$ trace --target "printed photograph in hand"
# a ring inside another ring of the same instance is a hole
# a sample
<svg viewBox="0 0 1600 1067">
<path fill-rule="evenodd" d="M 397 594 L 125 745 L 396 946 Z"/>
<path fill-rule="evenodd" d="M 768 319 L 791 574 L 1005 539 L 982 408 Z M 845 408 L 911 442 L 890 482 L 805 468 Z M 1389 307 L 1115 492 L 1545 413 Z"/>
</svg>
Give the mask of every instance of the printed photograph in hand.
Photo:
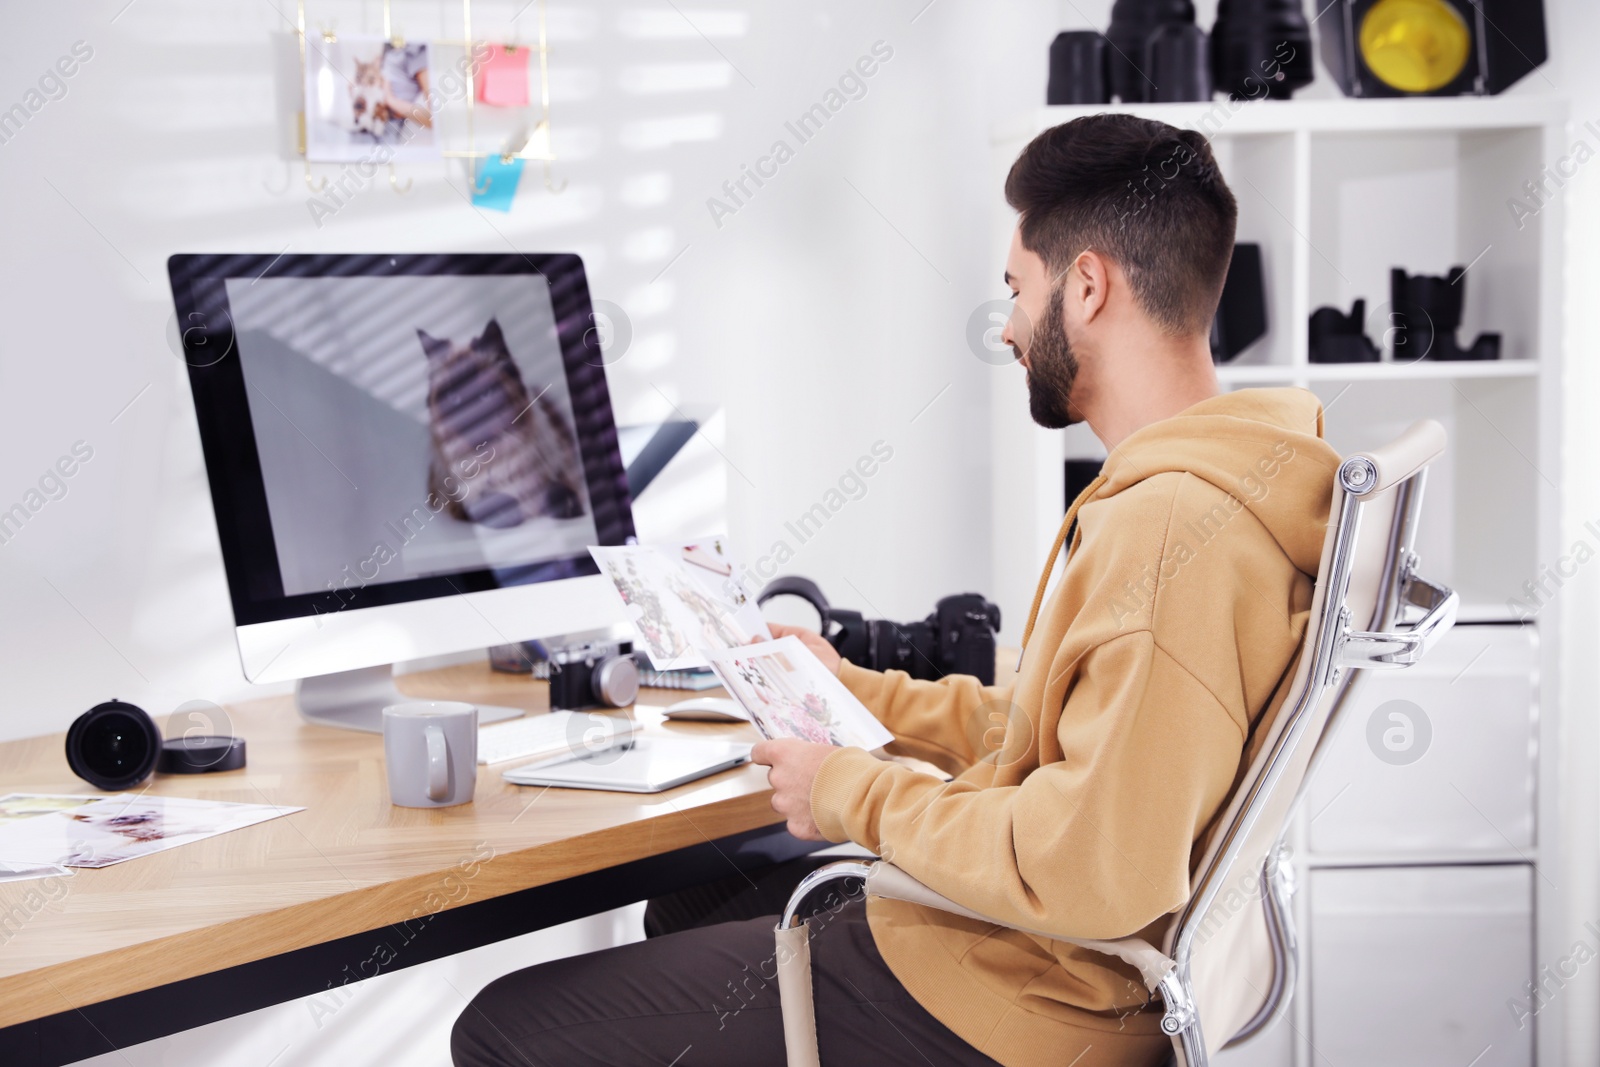
<svg viewBox="0 0 1600 1067">
<path fill-rule="evenodd" d="M 675 552 L 683 566 L 671 573 L 671 590 L 698 625 L 690 636 L 693 643 L 702 648 L 725 648 L 748 644 L 756 638 L 767 638 L 771 635 L 752 596 L 735 573 L 735 562 L 724 537 L 718 536 L 679 547 Z"/>
<path fill-rule="evenodd" d="M 826 698 L 804 686 L 804 680 L 795 680 L 796 666 L 785 654 L 779 653 L 774 655 L 737 658 L 727 664 L 729 671 L 724 683 L 743 705 L 749 708 L 766 733 L 776 737 L 790 737 L 821 744 L 842 745 L 842 740 L 833 730 L 834 722 Z"/>
<path fill-rule="evenodd" d="M 605 547 L 590 546 L 589 553 L 618 591 L 655 670 L 674 670 L 706 666 L 706 649 L 729 648 L 772 636 L 754 599 L 740 579 L 725 537 L 717 536 L 688 544 Z"/>
<path fill-rule="evenodd" d="M 749 642 L 753 636 L 744 631 L 723 604 L 709 596 L 678 574 L 668 574 L 669 589 L 688 610 L 698 624 L 693 643 L 700 647 L 731 647 Z"/>
<path fill-rule="evenodd" d="M 737 576 L 737 566 L 724 537 L 716 536 L 685 545 L 590 546 L 590 554 L 614 584 L 656 670 L 705 667 L 705 650 L 735 647 L 772 636 L 753 597 Z"/>
<path fill-rule="evenodd" d="M 892 740 L 892 736 L 872 715 L 796 637 L 789 637 L 735 648 L 707 651 L 707 659 L 727 690 L 751 716 L 762 733 L 769 738 L 791 738 L 822 744 L 877 749 Z"/>
<path fill-rule="evenodd" d="M 672 669 L 665 664 L 674 663 L 691 652 L 690 645 L 670 614 L 660 591 L 660 576 L 646 573 L 651 570 L 649 557 L 636 553 L 591 548 L 591 552 L 600 563 L 621 597 L 630 619 L 643 641 L 654 665 L 659 669 Z"/>
</svg>

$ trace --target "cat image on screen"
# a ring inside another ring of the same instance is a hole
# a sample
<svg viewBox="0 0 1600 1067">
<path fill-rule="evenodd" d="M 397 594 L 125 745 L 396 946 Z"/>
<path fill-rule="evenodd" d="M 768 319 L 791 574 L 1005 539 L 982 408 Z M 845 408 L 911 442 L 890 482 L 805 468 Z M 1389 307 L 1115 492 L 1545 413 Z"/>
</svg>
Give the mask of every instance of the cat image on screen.
<svg viewBox="0 0 1600 1067">
<path fill-rule="evenodd" d="M 457 519 L 494 528 L 510 528 L 534 518 L 574 519 L 586 514 L 581 461 L 573 428 L 559 406 L 541 393 L 530 395 L 496 319 L 490 319 L 481 335 L 463 343 L 431 336 L 420 328 L 417 332 L 428 364 L 427 412 L 432 445 L 428 489 L 449 501 L 447 512 Z M 465 470 L 484 446 L 492 448 L 493 458 L 477 477 L 465 481 L 450 472 Z"/>
</svg>

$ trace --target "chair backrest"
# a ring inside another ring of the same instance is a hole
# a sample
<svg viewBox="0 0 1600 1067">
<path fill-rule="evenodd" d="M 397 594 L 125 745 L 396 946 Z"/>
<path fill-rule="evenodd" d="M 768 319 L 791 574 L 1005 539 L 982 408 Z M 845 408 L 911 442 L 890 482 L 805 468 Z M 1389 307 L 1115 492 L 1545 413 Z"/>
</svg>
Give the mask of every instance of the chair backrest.
<svg viewBox="0 0 1600 1067">
<path fill-rule="evenodd" d="M 1246 749 L 1250 763 L 1218 821 L 1196 868 L 1191 901 L 1171 925 L 1163 945 L 1187 987 L 1198 1015 L 1198 1032 L 1184 1036 L 1197 1052 L 1214 1053 L 1236 1036 L 1258 1030 L 1286 998 L 1293 984 L 1293 935 L 1286 914 L 1273 897 L 1280 839 L 1350 692 L 1355 667 L 1380 664 L 1346 662 L 1342 651 L 1362 625 L 1374 632 L 1354 637 L 1372 639 L 1396 626 L 1415 578 L 1413 545 L 1425 468 L 1445 447 L 1445 433 L 1438 423 L 1424 420 L 1385 448 L 1352 456 L 1342 464 L 1335 485 L 1306 634 L 1288 685 L 1278 691 Z M 1453 622 L 1454 596 L 1422 582 L 1451 601 L 1439 612 Z M 1404 666 L 1408 656 L 1393 656 L 1383 665 Z"/>
</svg>

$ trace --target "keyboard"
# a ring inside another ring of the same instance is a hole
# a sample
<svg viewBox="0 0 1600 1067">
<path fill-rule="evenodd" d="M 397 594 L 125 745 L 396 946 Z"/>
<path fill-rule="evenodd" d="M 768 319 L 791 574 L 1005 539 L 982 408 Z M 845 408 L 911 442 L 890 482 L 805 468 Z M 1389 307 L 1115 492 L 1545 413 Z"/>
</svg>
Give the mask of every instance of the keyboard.
<svg viewBox="0 0 1600 1067">
<path fill-rule="evenodd" d="M 592 712 L 552 711 L 482 726 L 478 732 L 478 765 L 488 765 L 518 759 L 530 759 L 530 766 L 558 762 L 582 755 L 590 755 L 628 741 L 641 725 L 634 719 Z"/>
</svg>

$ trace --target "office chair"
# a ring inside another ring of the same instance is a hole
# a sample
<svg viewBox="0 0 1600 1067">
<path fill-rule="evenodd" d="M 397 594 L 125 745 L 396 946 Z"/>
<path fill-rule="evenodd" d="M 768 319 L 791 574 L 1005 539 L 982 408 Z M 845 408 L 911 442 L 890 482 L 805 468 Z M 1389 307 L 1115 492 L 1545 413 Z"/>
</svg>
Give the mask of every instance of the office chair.
<svg viewBox="0 0 1600 1067">
<path fill-rule="evenodd" d="M 1411 667 L 1454 624 L 1459 595 L 1418 575 L 1414 545 L 1426 468 L 1447 446 L 1443 427 L 1424 419 L 1383 448 L 1350 456 L 1339 467 L 1307 628 L 1287 697 L 1259 743 L 1247 773 L 1216 820 L 1216 828 L 1195 868 L 1193 893 L 1168 927 L 1160 948 L 1134 937 L 1105 941 L 1061 937 L 1045 930 L 1023 931 L 1112 955 L 1136 969 L 1165 1008 L 1160 1027 L 1173 1041 L 1172 1067 L 1207 1067 L 1211 1053 L 1264 1031 L 1286 1007 L 1295 983 L 1297 948 L 1289 901 L 1293 886 L 1282 839 L 1292 811 L 1319 762 L 1358 671 Z M 819 868 L 796 887 L 777 929 L 779 980 L 789 1067 L 817 1067 L 818 1057 L 804 902 L 819 886 L 844 878 L 861 879 L 867 894 L 905 900 L 984 921 L 995 921 L 949 900 L 888 862 L 847 860 Z"/>
</svg>

